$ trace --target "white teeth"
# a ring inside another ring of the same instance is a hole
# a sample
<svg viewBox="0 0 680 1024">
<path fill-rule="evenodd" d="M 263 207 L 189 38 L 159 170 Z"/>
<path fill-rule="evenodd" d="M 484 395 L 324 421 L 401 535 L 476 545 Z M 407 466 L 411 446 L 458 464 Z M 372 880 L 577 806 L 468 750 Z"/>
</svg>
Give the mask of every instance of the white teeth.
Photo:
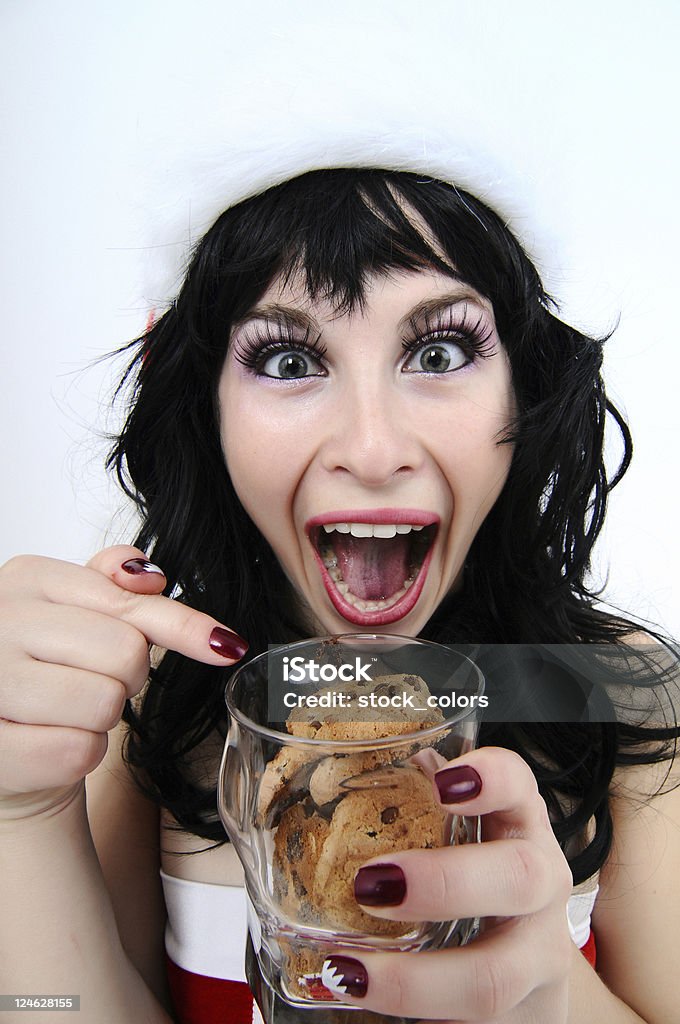
<svg viewBox="0 0 680 1024">
<path fill-rule="evenodd" d="M 341 523 L 323 523 L 323 529 L 326 534 L 336 531 L 342 534 L 350 534 L 358 538 L 372 537 L 385 538 L 391 538 L 398 534 L 403 535 L 413 531 L 418 532 L 424 529 L 424 525 L 400 524 L 380 524 L 339 522 Z"/>
<path fill-rule="evenodd" d="M 374 528 L 371 524 L 359 523 L 352 523 L 350 526 L 350 531 L 352 536 L 358 538 L 374 536 L 373 532 Z"/>
</svg>

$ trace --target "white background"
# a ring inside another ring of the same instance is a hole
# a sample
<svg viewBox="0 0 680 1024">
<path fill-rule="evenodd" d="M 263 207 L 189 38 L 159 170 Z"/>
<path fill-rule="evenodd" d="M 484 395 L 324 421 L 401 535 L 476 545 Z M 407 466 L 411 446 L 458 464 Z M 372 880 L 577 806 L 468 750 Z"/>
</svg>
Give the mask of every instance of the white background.
<svg viewBox="0 0 680 1024">
<path fill-rule="evenodd" d="M 130 537 L 128 516 L 112 517 L 122 502 L 103 474 L 105 414 L 115 374 L 111 364 L 86 368 L 94 359 L 140 333 L 154 300 L 142 278 L 156 241 L 145 242 L 142 221 L 163 220 L 165 199 L 145 203 L 178 153 L 190 160 L 201 131 L 232 105 L 246 109 L 255 131 L 285 117 L 323 116 L 331 127 L 340 102 L 369 110 L 381 88 L 393 96 L 403 92 L 423 115 L 455 120 L 456 98 L 467 94 L 486 111 L 474 114 L 488 149 L 507 154 L 515 176 L 532 180 L 531 211 L 541 229 L 526 224 L 529 240 L 545 231 L 549 285 L 562 301 L 565 317 L 598 332 L 621 324 L 607 347 L 606 377 L 611 394 L 629 416 L 637 447 L 632 470 L 612 497 L 609 524 L 598 554 L 598 574 L 609 575 L 609 600 L 680 635 L 677 520 L 679 423 L 678 252 L 677 45 L 680 19 L 674 2 L 638 3 L 448 3 L 352 2 L 337 5 L 260 3 L 251 14 L 230 3 L 119 2 L 113 5 L 71 0 L 5 0 L 0 6 L 2 300 L 0 307 L 2 350 L 0 561 L 24 550 L 82 561 L 103 544 Z M 334 107 L 322 94 L 335 87 Z"/>
</svg>

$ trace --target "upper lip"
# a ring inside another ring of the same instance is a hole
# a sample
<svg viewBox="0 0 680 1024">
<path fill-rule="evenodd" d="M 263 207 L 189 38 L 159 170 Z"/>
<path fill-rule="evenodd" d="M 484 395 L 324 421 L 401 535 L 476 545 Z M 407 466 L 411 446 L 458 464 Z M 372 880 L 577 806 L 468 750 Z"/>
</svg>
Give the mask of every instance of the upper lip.
<svg viewBox="0 0 680 1024">
<path fill-rule="evenodd" d="M 407 508 L 380 508 L 378 509 L 352 509 L 334 510 L 318 514 L 310 518 L 305 525 L 305 530 L 308 535 L 316 528 L 331 523 L 352 523 L 393 524 L 397 525 L 406 524 L 424 526 L 439 524 L 439 516 L 434 513 L 422 510 Z"/>
</svg>

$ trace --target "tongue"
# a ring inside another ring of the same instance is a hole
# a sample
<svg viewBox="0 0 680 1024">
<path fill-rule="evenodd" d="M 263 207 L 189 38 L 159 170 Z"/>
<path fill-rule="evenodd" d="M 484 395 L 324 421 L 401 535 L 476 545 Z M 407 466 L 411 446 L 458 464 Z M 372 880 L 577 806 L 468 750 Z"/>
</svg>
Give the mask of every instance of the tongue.
<svg viewBox="0 0 680 1024">
<path fill-rule="evenodd" d="M 353 595 L 366 600 L 379 600 L 388 598 L 401 589 L 410 571 L 410 556 L 411 542 L 408 535 L 397 535 L 393 538 L 356 538 L 349 534 L 334 533 L 332 539 L 333 547 L 343 579 Z"/>
</svg>

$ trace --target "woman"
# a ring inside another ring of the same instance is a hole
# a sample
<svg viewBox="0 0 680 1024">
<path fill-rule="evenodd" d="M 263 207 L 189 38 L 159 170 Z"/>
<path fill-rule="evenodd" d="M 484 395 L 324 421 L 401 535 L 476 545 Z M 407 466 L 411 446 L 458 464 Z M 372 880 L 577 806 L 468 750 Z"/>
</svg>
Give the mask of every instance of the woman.
<svg viewBox="0 0 680 1024">
<path fill-rule="evenodd" d="M 16 559 L 3 569 L 3 832 L 3 881 L 12 935 L 12 987 L 74 988 L 100 1020 L 168 1020 L 162 949 L 163 901 L 157 870 L 161 858 L 168 905 L 208 884 L 238 882 L 237 869 L 224 839 L 215 811 L 215 774 L 224 732 L 224 667 L 274 641 L 369 627 L 458 643 L 632 643 L 633 626 L 596 610 L 584 580 L 609 491 L 629 462 L 628 428 L 605 398 L 599 374 L 602 345 L 556 320 L 535 269 L 496 213 L 455 186 L 395 171 L 334 169 L 302 175 L 227 210 L 198 246 L 178 299 L 138 344 L 128 375 L 135 375 L 130 413 L 110 460 L 144 517 L 135 547 L 101 551 L 85 569 L 44 559 Z M 673 1017 L 674 866 L 680 853 L 678 796 L 667 776 L 678 729 L 659 721 L 641 725 L 507 727 L 482 736 L 483 747 L 437 773 L 440 798 L 447 807 L 483 815 L 484 846 L 470 851 L 411 851 L 359 872 L 357 890 L 371 913 L 400 920 L 481 915 L 486 919 L 482 937 L 464 949 L 414 957 L 377 953 L 332 963 L 357 1005 L 383 1013 L 427 1019 L 522 1021 L 667 1021 Z M 573 942 L 565 910 L 574 883 L 586 883 L 590 912 L 599 871 L 600 889 L 593 915 L 599 977 Z M 601 452 L 607 410 L 622 429 L 626 451 L 616 479 L 608 481 Z M 82 780 L 103 760 L 108 732 L 124 710 L 130 733 L 119 727 L 103 763 L 88 780 L 87 814 Z M 31 906 L 42 907 L 43 931 L 38 940 L 24 902 L 30 879 Z M 167 651 L 146 687 L 149 643 Z M 341 572 L 331 576 L 325 563 L 329 543 Z M 216 1020 L 194 1006 L 181 1019 Z M 170 968 L 176 991 L 190 983 Z M 154 804 L 161 805 L 161 856 Z M 149 798 L 134 787 L 127 762 Z"/>
</svg>

